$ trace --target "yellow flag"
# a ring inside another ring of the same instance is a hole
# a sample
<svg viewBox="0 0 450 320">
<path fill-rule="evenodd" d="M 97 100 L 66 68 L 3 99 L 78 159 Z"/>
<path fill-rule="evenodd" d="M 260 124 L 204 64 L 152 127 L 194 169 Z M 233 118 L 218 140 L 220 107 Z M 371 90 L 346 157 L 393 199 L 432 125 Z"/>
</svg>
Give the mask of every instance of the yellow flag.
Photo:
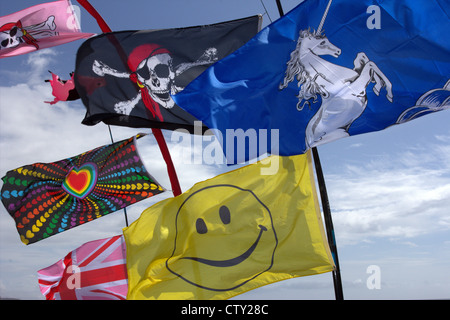
<svg viewBox="0 0 450 320">
<path fill-rule="evenodd" d="M 188 191 L 177 197 L 164 200 L 145 210 L 139 219 L 124 230 L 127 249 L 128 299 L 225 299 L 270 283 L 295 277 L 317 274 L 332 271 L 334 266 L 324 232 L 313 177 L 311 173 L 311 155 L 307 154 L 287 157 L 275 156 L 196 184 Z M 268 170 L 267 160 L 277 164 L 276 173 Z"/>
</svg>

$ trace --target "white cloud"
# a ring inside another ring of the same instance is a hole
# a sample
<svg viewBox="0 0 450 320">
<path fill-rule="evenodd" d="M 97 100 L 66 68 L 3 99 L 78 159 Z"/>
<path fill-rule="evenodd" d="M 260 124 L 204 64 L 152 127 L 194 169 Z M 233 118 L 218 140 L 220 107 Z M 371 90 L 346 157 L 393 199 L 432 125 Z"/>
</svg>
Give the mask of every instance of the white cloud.
<svg viewBox="0 0 450 320">
<path fill-rule="evenodd" d="M 358 148 L 364 145 L 361 143 L 353 143 L 355 144 L 351 144 L 348 148 Z"/>
<path fill-rule="evenodd" d="M 433 145 L 411 150 L 400 150 L 397 154 L 385 155 L 381 158 L 375 159 L 360 166 L 348 165 L 343 172 L 327 176 L 327 184 L 333 216 L 335 222 L 336 232 L 341 244 L 352 244 L 375 238 L 406 239 L 443 230 L 449 230 L 448 209 L 450 205 L 450 152 L 447 146 Z"/>
<path fill-rule="evenodd" d="M 436 135 L 435 137 L 438 141 L 445 142 L 450 142 L 450 135 Z"/>
</svg>

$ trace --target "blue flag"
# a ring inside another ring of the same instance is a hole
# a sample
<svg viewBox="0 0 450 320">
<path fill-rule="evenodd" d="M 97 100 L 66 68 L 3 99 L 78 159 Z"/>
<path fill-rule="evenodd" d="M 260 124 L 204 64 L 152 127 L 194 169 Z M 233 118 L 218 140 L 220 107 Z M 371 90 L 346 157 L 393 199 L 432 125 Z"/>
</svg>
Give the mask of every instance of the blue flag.
<svg viewBox="0 0 450 320">
<path fill-rule="evenodd" d="M 344 137 L 381 130 L 393 125 L 409 121 L 428 113 L 450 108 L 450 42 L 448 36 L 450 28 L 450 6 L 448 0 L 359 0 L 306 0 L 287 14 L 264 29 L 238 50 L 210 67 L 173 98 L 179 106 L 195 116 L 216 133 L 229 163 L 250 159 L 266 152 L 283 155 L 301 154 L 312 147 Z M 237 138 L 245 138 L 245 153 L 240 150 L 244 142 L 236 143 Z"/>
</svg>

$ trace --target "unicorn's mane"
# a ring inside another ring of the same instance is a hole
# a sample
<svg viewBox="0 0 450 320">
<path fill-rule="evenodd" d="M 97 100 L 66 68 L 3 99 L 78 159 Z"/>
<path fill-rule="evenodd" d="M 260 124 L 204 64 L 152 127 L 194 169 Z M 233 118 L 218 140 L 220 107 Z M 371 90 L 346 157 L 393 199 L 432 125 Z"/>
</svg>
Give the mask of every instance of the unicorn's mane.
<svg viewBox="0 0 450 320">
<path fill-rule="evenodd" d="M 302 99 L 308 100 L 312 98 L 315 100 L 317 99 L 317 93 L 322 94 L 322 89 L 315 81 L 306 70 L 300 59 L 300 50 L 303 39 L 312 36 L 318 39 L 326 38 L 322 33 L 318 34 L 313 30 L 311 32 L 309 28 L 304 30 L 300 30 L 299 36 L 295 50 L 290 54 L 290 59 L 287 63 L 287 66 L 284 79 L 279 85 L 279 89 L 281 90 L 287 87 L 294 79 L 295 76 L 298 82 L 298 86 L 302 85 L 302 86 L 297 97 L 299 98 L 299 104 Z"/>
</svg>

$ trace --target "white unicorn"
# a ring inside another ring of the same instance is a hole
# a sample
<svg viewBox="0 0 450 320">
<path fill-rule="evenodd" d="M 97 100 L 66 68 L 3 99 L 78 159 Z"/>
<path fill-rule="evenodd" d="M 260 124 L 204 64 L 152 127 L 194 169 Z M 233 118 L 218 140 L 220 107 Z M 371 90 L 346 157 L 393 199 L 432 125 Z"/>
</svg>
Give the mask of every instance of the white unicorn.
<svg viewBox="0 0 450 320">
<path fill-rule="evenodd" d="M 353 69 L 340 66 L 332 63 L 319 56 L 330 55 L 337 58 L 341 55 L 341 50 L 330 42 L 321 32 L 319 27 L 318 31 L 300 30 L 296 49 L 291 53 L 284 79 L 279 86 L 280 91 L 285 88 L 296 78 L 300 88 L 298 96 L 297 110 L 301 111 L 306 105 L 310 106 L 310 99 L 315 104 L 318 93 L 322 99 L 321 107 L 310 120 L 306 128 L 306 147 L 308 148 L 344 137 L 349 136 L 348 131 L 350 126 L 363 112 L 367 105 L 366 89 L 371 82 L 375 83 L 373 90 L 376 95 L 380 94 L 381 88 L 385 87 L 387 92 L 386 97 L 391 103 L 393 99 L 392 86 L 389 80 L 377 66 L 374 62 L 369 60 L 365 53 L 361 52 L 357 54 Z"/>
</svg>

